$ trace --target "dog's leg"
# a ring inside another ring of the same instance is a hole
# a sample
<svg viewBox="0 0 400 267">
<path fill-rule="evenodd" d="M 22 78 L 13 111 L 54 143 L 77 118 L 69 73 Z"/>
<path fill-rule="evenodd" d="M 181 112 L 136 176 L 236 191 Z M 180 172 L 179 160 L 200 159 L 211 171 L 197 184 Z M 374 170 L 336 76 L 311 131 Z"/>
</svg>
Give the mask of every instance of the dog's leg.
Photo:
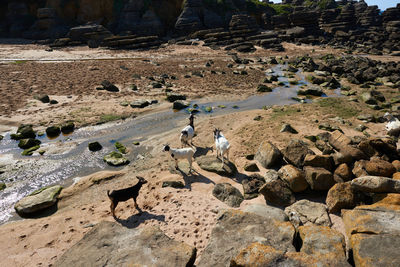
<svg viewBox="0 0 400 267">
<path fill-rule="evenodd" d="M 178 169 L 178 161 L 179 160 L 175 159 L 175 168 Z"/>
<path fill-rule="evenodd" d="M 111 212 L 113 217 L 116 218 L 115 211 L 116 206 L 117 208 L 118 202 L 113 202 L 115 201 L 111 200 L 111 204 L 110 206 Z"/>
</svg>

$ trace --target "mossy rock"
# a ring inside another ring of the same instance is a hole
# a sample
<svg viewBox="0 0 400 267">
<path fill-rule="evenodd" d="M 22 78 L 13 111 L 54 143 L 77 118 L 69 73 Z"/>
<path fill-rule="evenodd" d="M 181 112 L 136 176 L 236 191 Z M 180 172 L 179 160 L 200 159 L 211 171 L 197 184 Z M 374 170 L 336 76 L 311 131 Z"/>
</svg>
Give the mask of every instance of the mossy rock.
<svg viewBox="0 0 400 267">
<path fill-rule="evenodd" d="M 167 93 L 167 101 L 172 102 L 174 102 L 178 100 L 186 100 L 186 96 L 184 95 L 173 93 Z"/>
<path fill-rule="evenodd" d="M 95 152 L 93 151 L 98 151 L 102 149 L 102 145 L 99 142 L 95 141 L 96 142 L 92 142 L 88 144 L 88 146 L 89 150 Z"/>
<path fill-rule="evenodd" d="M 0 183 L 0 191 L 4 190 L 6 188 L 6 184 L 1 182 Z"/>
<path fill-rule="evenodd" d="M 180 188 L 184 188 L 185 186 L 183 182 L 181 181 L 164 181 L 162 185 L 163 189 L 165 187 Z"/>
<path fill-rule="evenodd" d="M 140 145 L 140 142 L 136 141 L 135 142 L 134 140 L 133 145 L 138 146 Z"/>
<path fill-rule="evenodd" d="M 125 154 L 127 153 L 126 148 L 125 146 L 118 142 L 116 142 L 115 145 L 115 147 L 120 153 Z"/>
<path fill-rule="evenodd" d="M 103 160 L 108 164 L 112 166 L 120 166 L 125 165 L 129 163 L 129 160 L 122 155 L 121 153 L 117 152 L 112 152 L 104 156 Z"/>
<path fill-rule="evenodd" d="M 3 140 L 4 136 L 0 135 L 0 141 Z"/>
<path fill-rule="evenodd" d="M 46 129 L 46 133 L 48 137 L 57 137 L 61 132 L 61 131 L 60 127 L 56 126 L 51 126 Z"/>
<path fill-rule="evenodd" d="M 33 147 L 32 147 L 23 151 L 21 154 L 21 155 L 26 156 L 30 156 L 34 153 L 33 152 L 40 148 L 40 145 L 38 145 Z"/>
<path fill-rule="evenodd" d="M 35 138 L 36 136 L 36 134 L 32 127 L 32 125 L 20 125 L 18 128 L 17 132 L 16 134 L 12 134 L 10 135 L 11 139 L 17 140 L 29 138 Z"/>
<path fill-rule="evenodd" d="M 18 146 L 23 149 L 28 149 L 32 147 L 37 146 L 41 144 L 41 141 L 36 139 L 30 138 L 26 139 L 21 139 L 19 142 Z"/>
<path fill-rule="evenodd" d="M 35 191 L 30 194 L 26 197 L 23 198 L 16 203 L 14 207 L 16 211 L 19 215 L 23 217 L 31 215 L 35 213 L 40 212 L 54 205 L 57 201 L 57 197 L 61 191 L 62 187 L 58 185 L 54 186 L 48 186 Z"/>
<path fill-rule="evenodd" d="M 269 87 L 263 84 L 259 84 L 257 87 L 257 92 L 272 92 L 272 89 Z"/>
<path fill-rule="evenodd" d="M 68 134 L 73 132 L 75 128 L 75 124 L 71 121 L 66 123 L 61 126 L 61 132 L 65 134 Z"/>
<path fill-rule="evenodd" d="M 206 108 L 205 106 L 205 111 L 209 113 L 212 112 L 212 107 L 208 106 Z"/>
</svg>

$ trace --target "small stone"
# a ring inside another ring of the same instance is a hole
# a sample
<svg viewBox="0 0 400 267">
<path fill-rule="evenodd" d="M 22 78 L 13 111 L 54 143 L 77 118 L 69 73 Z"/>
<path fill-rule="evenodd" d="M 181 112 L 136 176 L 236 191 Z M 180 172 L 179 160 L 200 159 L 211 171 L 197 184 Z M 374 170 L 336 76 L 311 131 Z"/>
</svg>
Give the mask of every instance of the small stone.
<svg viewBox="0 0 400 267">
<path fill-rule="evenodd" d="M 295 134 L 299 133 L 298 132 L 298 131 L 294 129 L 291 125 L 286 123 L 287 124 L 283 124 L 281 129 L 280 132 L 287 132 Z"/>
<path fill-rule="evenodd" d="M 89 150 L 95 152 L 93 151 L 98 151 L 102 149 L 102 147 L 100 143 L 96 141 L 97 142 L 92 142 L 88 144 L 88 146 Z"/>
<path fill-rule="evenodd" d="M 256 163 L 246 163 L 245 167 L 244 165 L 244 170 L 250 172 L 258 172 L 259 170 L 259 169 Z"/>
</svg>

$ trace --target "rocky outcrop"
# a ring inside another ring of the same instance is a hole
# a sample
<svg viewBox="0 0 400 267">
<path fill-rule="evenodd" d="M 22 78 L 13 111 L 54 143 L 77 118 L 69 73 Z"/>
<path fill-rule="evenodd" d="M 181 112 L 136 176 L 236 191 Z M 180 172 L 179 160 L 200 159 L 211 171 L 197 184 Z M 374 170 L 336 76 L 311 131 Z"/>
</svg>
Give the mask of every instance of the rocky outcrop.
<svg viewBox="0 0 400 267">
<path fill-rule="evenodd" d="M 203 28 L 204 26 L 201 20 L 202 14 L 202 9 L 203 5 L 201 0 L 187 0 L 184 7 L 182 12 L 178 18 L 175 24 L 175 29 L 179 35 L 186 35 L 193 32 L 197 31 Z"/>
<path fill-rule="evenodd" d="M 101 222 L 85 235 L 82 239 L 63 254 L 53 266 L 103 266 L 107 265 L 114 266 L 128 266 L 140 264 L 140 266 L 193 266 L 196 256 L 196 248 L 190 246 L 182 242 L 175 241 L 167 236 L 157 227 L 149 227 L 134 229 L 130 229 L 113 222 Z M 124 242 L 121 240 L 129 240 L 129 242 Z"/>
<path fill-rule="evenodd" d="M 54 186 L 50 186 L 35 191 L 29 195 L 23 198 L 16 203 L 14 207 L 16 211 L 21 217 L 30 216 L 43 211 L 51 207 L 57 203 L 57 197 L 62 189 L 62 187 L 58 185 Z"/>
<path fill-rule="evenodd" d="M 320 203 L 314 202 L 307 200 L 300 200 L 290 206 L 285 208 L 285 212 L 290 218 L 289 213 L 294 212 L 298 217 L 302 225 L 312 225 L 312 224 L 324 226 L 331 226 L 331 222 L 327 212 L 327 208 L 326 205 Z"/>
<path fill-rule="evenodd" d="M 252 213 L 231 210 L 227 210 L 218 217 L 217 223 L 212 232 L 210 240 L 201 257 L 198 266 L 228 266 L 233 258 L 243 249 L 255 242 L 270 246 L 275 249 L 286 252 L 296 252 L 292 244 L 294 233 L 294 229 L 290 222 L 283 222 L 278 219 L 268 218 Z"/>
</svg>

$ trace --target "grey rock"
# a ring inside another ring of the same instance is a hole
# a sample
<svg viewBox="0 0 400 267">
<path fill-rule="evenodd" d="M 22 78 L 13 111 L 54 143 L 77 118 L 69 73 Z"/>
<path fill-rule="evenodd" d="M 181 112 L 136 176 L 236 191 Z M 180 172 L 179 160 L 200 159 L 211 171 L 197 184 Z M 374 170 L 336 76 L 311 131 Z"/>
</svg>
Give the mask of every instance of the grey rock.
<svg viewBox="0 0 400 267">
<path fill-rule="evenodd" d="M 103 157 L 103 160 L 108 164 L 112 166 L 120 166 L 125 165 L 129 163 L 129 160 L 122 155 L 121 153 L 117 152 L 111 152 Z"/>
<path fill-rule="evenodd" d="M 151 104 L 148 100 L 140 99 L 138 100 L 136 100 L 130 103 L 130 106 L 133 108 L 143 108 L 149 106 Z"/>
<path fill-rule="evenodd" d="M 267 141 L 264 141 L 259 147 L 257 152 L 255 156 L 255 160 L 256 160 L 265 168 L 269 168 L 273 167 L 278 166 L 282 163 L 282 155 L 278 148 L 277 148 L 271 143 Z"/>
<path fill-rule="evenodd" d="M 265 184 L 261 187 L 259 191 L 264 197 L 267 202 L 278 206 L 287 206 L 292 204 L 295 202 L 295 198 L 293 194 L 286 184 L 286 183 L 282 181 L 279 177 L 277 172 L 273 170 L 269 170 L 265 176 Z"/>
<path fill-rule="evenodd" d="M 215 185 L 213 190 L 212 193 L 214 197 L 225 203 L 229 206 L 234 207 L 239 207 L 244 198 L 240 191 L 228 183 L 220 183 Z"/>
<path fill-rule="evenodd" d="M 253 213 L 266 218 L 267 219 L 273 219 L 275 220 L 284 222 L 289 220 L 288 216 L 286 214 L 282 209 L 275 207 L 267 205 L 255 204 L 247 206 L 244 210 L 244 211 L 249 213 Z"/>
<path fill-rule="evenodd" d="M 316 154 L 308 148 L 307 144 L 300 140 L 294 139 L 292 139 L 286 148 L 282 150 L 285 159 L 288 163 L 300 168 L 301 167 L 302 167 L 304 163 L 304 159 L 307 154 Z"/>
<path fill-rule="evenodd" d="M 375 176 L 364 176 L 352 180 L 351 183 L 352 188 L 356 190 L 364 192 L 383 193 L 400 193 L 400 182 L 399 180 L 395 180 L 391 178 Z"/>
<path fill-rule="evenodd" d="M 285 212 L 290 218 L 289 214 L 294 211 L 298 216 L 300 220 L 303 225 L 313 225 L 311 224 L 326 226 L 330 227 L 332 223 L 331 222 L 328 214 L 326 205 L 319 203 L 303 199 L 294 203 L 294 204 L 285 208 Z"/>
<path fill-rule="evenodd" d="M 109 222 L 103 221 L 94 226 L 82 239 L 68 250 L 55 262 L 54 266 L 60 267 L 75 266 L 138 266 L 157 266 L 193 266 L 196 256 L 196 248 L 190 246 L 182 242 L 176 241 L 167 236 L 157 227 L 149 227 L 130 229 L 114 222 Z"/>
<path fill-rule="evenodd" d="M 291 125 L 286 123 L 287 124 L 283 124 L 281 128 L 280 132 L 287 132 L 295 134 L 299 133 L 298 132 L 298 131 L 294 129 Z"/>
<path fill-rule="evenodd" d="M 265 182 L 265 180 L 261 175 L 257 174 L 252 174 L 254 175 L 243 177 L 242 183 L 244 194 L 244 198 L 247 199 L 251 199 L 257 197 L 259 194 L 259 190 Z"/>
<path fill-rule="evenodd" d="M 328 190 L 335 184 L 335 181 L 333 177 L 333 174 L 327 170 L 323 168 L 306 166 L 304 169 L 306 175 L 306 179 L 312 190 L 319 190 L 323 191 Z"/>
<path fill-rule="evenodd" d="M 220 175 L 231 177 L 232 176 L 237 172 L 236 166 L 231 162 L 226 160 L 224 160 L 224 165 L 222 165 L 222 161 L 214 156 L 208 155 L 210 156 L 202 156 L 196 159 L 197 164 L 204 170 L 216 173 Z"/>
<path fill-rule="evenodd" d="M 62 187 L 58 185 L 54 186 L 50 186 L 35 191 L 29 195 L 23 198 L 16 203 L 14 207 L 17 213 L 22 217 L 32 215 L 36 213 L 40 212 L 54 205 L 57 201 L 57 197 L 62 189 Z"/>
</svg>

